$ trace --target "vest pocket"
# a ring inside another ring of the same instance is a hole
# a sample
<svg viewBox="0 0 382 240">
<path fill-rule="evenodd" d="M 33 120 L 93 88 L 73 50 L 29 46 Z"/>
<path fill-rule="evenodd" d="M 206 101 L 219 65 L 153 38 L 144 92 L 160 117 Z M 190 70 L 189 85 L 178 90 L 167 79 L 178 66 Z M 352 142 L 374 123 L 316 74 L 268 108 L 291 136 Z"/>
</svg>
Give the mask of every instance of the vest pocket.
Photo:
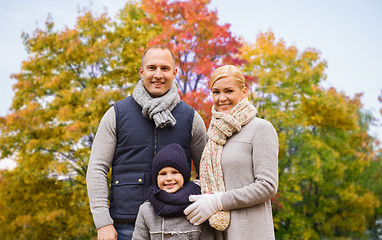
<svg viewBox="0 0 382 240">
<path fill-rule="evenodd" d="M 114 213 L 119 216 L 128 215 L 135 215 L 138 213 L 139 207 L 144 201 L 144 173 L 130 173 L 115 175 L 112 184 L 111 208 L 115 211 Z"/>
</svg>

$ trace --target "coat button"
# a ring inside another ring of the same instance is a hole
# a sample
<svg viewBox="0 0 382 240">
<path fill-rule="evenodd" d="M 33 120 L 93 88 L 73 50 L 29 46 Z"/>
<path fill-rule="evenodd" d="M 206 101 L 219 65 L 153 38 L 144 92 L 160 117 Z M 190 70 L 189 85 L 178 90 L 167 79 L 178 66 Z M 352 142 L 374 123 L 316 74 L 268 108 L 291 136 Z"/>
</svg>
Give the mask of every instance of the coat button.
<svg viewBox="0 0 382 240">
<path fill-rule="evenodd" d="M 141 183 L 141 182 L 144 180 L 140 179 L 137 181 Z"/>
<path fill-rule="evenodd" d="M 115 183 L 118 184 L 119 183 L 118 179 Z"/>
</svg>

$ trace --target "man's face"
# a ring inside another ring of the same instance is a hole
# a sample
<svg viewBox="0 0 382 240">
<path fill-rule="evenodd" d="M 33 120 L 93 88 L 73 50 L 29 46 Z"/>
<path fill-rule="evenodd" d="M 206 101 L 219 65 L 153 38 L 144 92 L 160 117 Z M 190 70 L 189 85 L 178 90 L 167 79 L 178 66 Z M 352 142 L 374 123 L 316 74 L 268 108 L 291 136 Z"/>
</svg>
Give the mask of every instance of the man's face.
<svg viewBox="0 0 382 240">
<path fill-rule="evenodd" d="M 151 48 L 146 54 L 143 61 L 143 65 L 140 69 L 140 75 L 143 80 L 144 86 L 147 91 L 154 97 L 159 97 L 165 94 L 171 87 L 176 75 L 177 70 L 174 66 L 174 62 L 171 54 L 168 50 L 159 48 Z"/>
</svg>

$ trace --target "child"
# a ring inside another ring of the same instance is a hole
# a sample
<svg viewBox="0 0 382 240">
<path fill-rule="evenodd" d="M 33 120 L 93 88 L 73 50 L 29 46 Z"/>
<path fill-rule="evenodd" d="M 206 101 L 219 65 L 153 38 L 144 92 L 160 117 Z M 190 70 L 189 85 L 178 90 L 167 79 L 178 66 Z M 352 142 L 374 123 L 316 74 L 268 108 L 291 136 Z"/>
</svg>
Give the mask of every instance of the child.
<svg viewBox="0 0 382 240">
<path fill-rule="evenodd" d="M 191 172 L 183 148 L 177 144 L 170 144 L 157 153 L 153 161 L 152 168 L 153 184 L 148 196 L 148 200 L 140 206 L 133 234 L 132 240 L 153 239 L 214 239 L 214 234 L 212 229 L 206 224 L 195 226 L 190 223 L 186 218 L 183 211 L 186 207 L 190 205 L 189 196 L 192 195 L 200 194 L 200 187 L 190 180 Z"/>
</svg>

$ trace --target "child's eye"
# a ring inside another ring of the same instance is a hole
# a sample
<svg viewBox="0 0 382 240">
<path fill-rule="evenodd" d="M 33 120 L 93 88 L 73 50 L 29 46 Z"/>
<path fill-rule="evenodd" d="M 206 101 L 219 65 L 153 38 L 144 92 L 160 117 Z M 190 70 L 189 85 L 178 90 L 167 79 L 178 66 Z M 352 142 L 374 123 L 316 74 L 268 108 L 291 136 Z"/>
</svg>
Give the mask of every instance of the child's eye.
<svg viewBox="0 0 382 240">
<path fill-rule="evenodd" d="M 159 175 L 163 176 L 167 174 L 165 172 L 161 172 L 160 171 Z"/>
</svg>

